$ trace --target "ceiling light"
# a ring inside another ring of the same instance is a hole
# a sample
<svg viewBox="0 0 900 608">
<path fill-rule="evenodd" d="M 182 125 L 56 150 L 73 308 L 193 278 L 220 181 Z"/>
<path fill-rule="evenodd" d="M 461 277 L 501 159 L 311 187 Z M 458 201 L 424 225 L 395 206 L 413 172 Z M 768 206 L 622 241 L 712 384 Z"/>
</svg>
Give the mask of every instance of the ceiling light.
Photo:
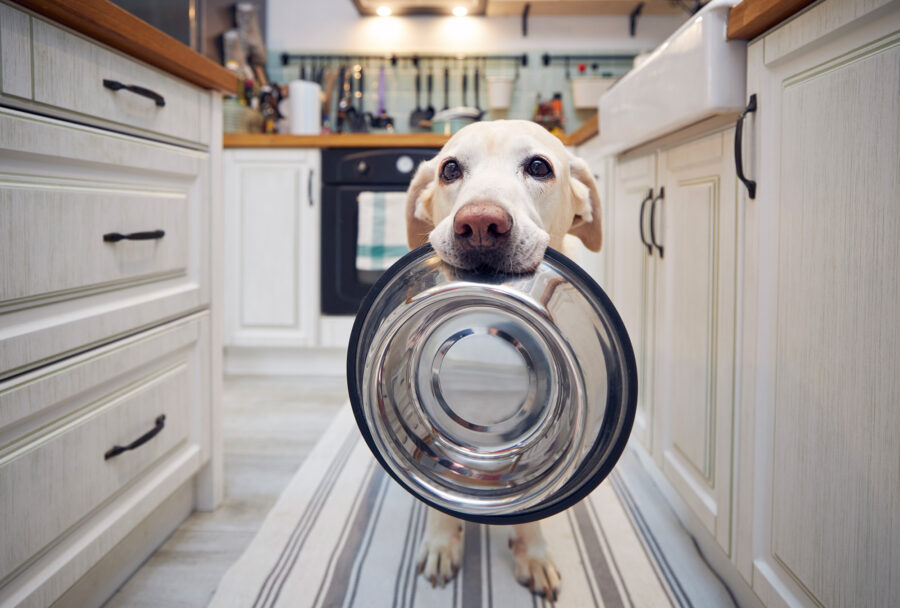
<svg viewBox="0 0 900 608">
<path fill-rule="evenodd" d="M 452 11 L 455 16 L 460 17 L 466 16 L 468 12 L 468 9 L 462 6 L 458 6 L 452 9 Z"/>
<path fill-rule="evenodd" d="M 376 11 L 379 16 L 384 17 L 390 16 L 392 12 L 390 7 L 384 6 L 379 6 Z"/>
</svg>

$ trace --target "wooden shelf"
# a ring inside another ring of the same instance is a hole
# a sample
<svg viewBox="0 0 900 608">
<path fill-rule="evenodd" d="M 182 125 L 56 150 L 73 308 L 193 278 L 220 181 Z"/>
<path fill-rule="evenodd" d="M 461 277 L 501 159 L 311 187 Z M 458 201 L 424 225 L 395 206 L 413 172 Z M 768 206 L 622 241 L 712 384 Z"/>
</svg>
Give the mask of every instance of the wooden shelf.
<svg viewBox="0 0 900 608">
<path fill-rule="evenodd" d="M 201 54 L 107 0 L 13 0 L 22 6 L 128 55 L 202 87 L 230 93 L 238 93 L 238 83 L 234 74 Z"/>
<path fill-rule="evenodd" d="M 570 134 L 566 134 L 560 138 L 566 146 L 575 146 L 580 145 L 591 139 L 599 134 L 599 122 L 598 115 L 595 114 L 583 123 L 580 128 Z"/>
</svg>

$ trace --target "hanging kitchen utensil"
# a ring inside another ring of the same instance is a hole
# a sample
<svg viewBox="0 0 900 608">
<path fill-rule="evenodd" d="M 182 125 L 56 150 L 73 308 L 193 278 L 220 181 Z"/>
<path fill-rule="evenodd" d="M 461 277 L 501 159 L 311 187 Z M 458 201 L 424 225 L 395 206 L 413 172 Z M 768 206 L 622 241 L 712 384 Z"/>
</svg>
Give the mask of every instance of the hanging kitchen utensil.
<svg viewBox="0 0 900 608">
<path fill-rule="evenodd" d="M 392 132 L 394 124 L 394 119 L 386 113 L 385 98 L 386 83 L 385 68 L 383 64 L 379 69 L 378 92 L 378 106 L 377 115 L 370 117 L 370 124 L 372 128 L 387 129 Z"/>
<path fill-rule="evenodd" d="M 332 100 L 335 87 L 338 80 L 338 71 L 333 68 L 329 68 L 324 75 L 324 93 L 322 105 L 322 128 L 324 132 L 331 132 L 330 116 Z"/>
<path fill-rule="evenodd" d="M 429 505 L 451 515 L 471 521 L 494 524 L 524 523 L 548 517 L 577 503 L 610 474 L 629 438 L 636 412 L 638 381 L 633 348 L 622 320 L 606 294 L 577 264 L 550 248 L 535 272 L 519 275 L 466 271 L 447 266 L 427 244 L 404 256 L 383 274 L 364 300 L 355 321 L 348 348 L 348 388 L 354 415 L 365 441 L 383 468 L 406 490 Z"/>
<path fill-rule="evenodd" d="M 312 80 L 317 83 L 321 86 L 323 86 L 323 67 L 321 62 L 319 58 L 315 57 L 312 63 Z"/>
<path fill-rule="evenodd" d="M 468 106 L 467 99 L 467 82 L 468 78 L 467 69 L 467 65 L 464 63 L 462 67 L 461 86 L 461 96 L 462 94 L 461 105 L 466 107 Z"/>
<path fill-rule="evenodd" d="M 339 98 L 337 110 L 336 132 L 343 132 L 344 122 L 347 117 L 347 111 L 351 106 L 350 102 L 351 88 L 351 71 L 345 64 L 341 68 L 341 75 L 339 80 L 341 83 L 341 95 Z"/>
<path fill-rule="evenodd" d="M 415 80 L 416 102 L 416 107 L 410 115 L 409 124 L 410 128 L 414 130 L 418 130 L 421 128 L 420 124 L 422 121 L 427 119 L 425 110 L 421 106 L 420 102 L 421 82 L 421 67 L 418 58 L 414 58 L 413 62 L 416 68 Z"/>
<path fill-rule="evenodd" d="M 476 63 L 474 73 L 474 103 L 475 109 L 481 113 L 482 111 L 480 107 L 479 98 L 479 85 L 480 75 L 479 68 L 477 62 Z"/>
<path fill-rule="evenodd" d="M 461 82 L 461 105 L 445 109 L 435 114 L 431 120 L 431 131 L 448 135 L 454 133 L 463 127 L 480 119 L 482 114 L 481 110 L 465 105 L 467 101 L 468 75 L 465 63 L 462 67 Z M 449 69 L 445 67 L 445 82 L 449 80 Z"/>
<path fill-rule="evenodd" d="M 445 63 L 444 70 L 444 105 L 443 110 L 449 110 L 449 82 L 450 72 L 449 68 Z"/>
<path fill-rule="evenodd" d="M 361 133 L 368 131 L 367 118 L 364 109 L 365 87 L 364 70 L 362 64 L 358 66 L 358 90 L 357 94 L 359 103 L 353 120 L 352 129 L 354 132 Z"/>
<path fill-rule="evenodd" d="M 427 97 L 428 105 L 425 110 L 425 120 L 431 120 L 435 113 L 435 109 L 432 103 L 433 81 L 433 77 L 434 67 L 433 63 L 430 63 L 427 78 Z"/>
<path fill-rule="evenodd" d="M 360 65 L 355 63 L 351 71 L 349 102 L 346 112 L 347 128 L 348 132 L 354 132 L 357 122 L 358 112 L 356 106 L 356 99 L 359 94 L 358 87 L 359 73 Z"/>
</svg>

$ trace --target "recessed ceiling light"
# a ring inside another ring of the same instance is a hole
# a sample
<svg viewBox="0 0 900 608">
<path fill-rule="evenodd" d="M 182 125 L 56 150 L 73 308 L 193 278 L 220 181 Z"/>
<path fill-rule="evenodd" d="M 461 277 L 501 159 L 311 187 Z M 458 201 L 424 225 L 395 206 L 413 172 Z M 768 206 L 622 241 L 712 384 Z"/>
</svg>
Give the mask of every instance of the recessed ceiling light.
<svg viewBox="0 0 900 608">
<path fill-rule="evenodd" d="M 458 6 L 452 9 L 452 11 L 455 16 L 460 17 L 466 16 L 468 12 L 468 9 L 462 6 Z"/>
<path fill-rule="evenodd" d="M 384 6 L 379 6 L 376 11 L 379 16 L 386 17 L 391 15 L 392 11 L 390 7 Z"/>
</svg>

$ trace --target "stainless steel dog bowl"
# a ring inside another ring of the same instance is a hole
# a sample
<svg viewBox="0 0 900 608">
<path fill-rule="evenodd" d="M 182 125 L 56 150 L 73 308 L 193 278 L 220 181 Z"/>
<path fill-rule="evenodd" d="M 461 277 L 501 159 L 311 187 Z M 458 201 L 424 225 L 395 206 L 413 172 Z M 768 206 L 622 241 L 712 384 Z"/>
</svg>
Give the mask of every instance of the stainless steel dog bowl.
<svg viewBox="0 0 900 608">
<path fill-rule="evenodd" d="M 375 457 L 397 482 L 428 505 L 463 519 L 485 523 L 520 523 L 545 518 L 577 502 L 600 483 L 617 461 L 627 441 L 635 416 L 637 380 L 633 351 L 623 323 L 605 293 L 588 275 L 562 254 L 550 249 L 534 274 L 501 275 L 460 270 L 444 264 L 428 244 L 406 255 L 386 272 L 368 294 L 355 321 L 348 352 L 348 387 L 357 423 Z"/>
</svg>

